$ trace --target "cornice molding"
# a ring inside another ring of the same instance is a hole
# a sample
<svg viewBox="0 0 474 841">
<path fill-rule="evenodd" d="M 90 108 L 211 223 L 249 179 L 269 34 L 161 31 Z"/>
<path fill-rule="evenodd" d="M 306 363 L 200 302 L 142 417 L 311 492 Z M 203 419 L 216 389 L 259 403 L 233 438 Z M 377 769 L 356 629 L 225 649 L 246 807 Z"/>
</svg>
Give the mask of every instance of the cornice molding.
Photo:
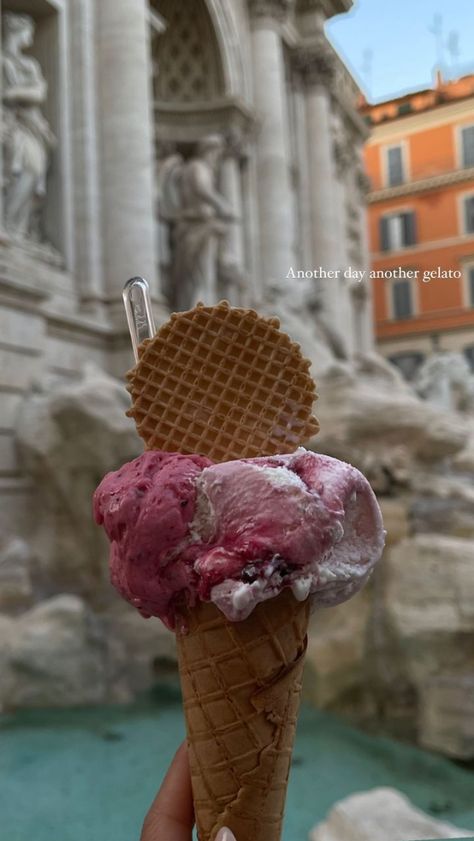
<svg viewBox="0 0 474 841">
<path fill-rule="evenodd" d="M 247 0 L 247 3 L 250 19 L 254 21 L 264 18 L 268 18 L 273 19 L 281 23 L 284 22 L 294 6 L 295 0 Z"/>
<path fill-rule="evenodd" d="M 411 181 L 404 184 L 393 187 L 389 187 L 370 192 L 368 196 L 368 202 L 371 204 L 397 197 L 407 196 L 435 189 L 453 184 L 474 180 L 474 167 L 473 167 L 441 173 L 427 178 Z"/>
</svg>

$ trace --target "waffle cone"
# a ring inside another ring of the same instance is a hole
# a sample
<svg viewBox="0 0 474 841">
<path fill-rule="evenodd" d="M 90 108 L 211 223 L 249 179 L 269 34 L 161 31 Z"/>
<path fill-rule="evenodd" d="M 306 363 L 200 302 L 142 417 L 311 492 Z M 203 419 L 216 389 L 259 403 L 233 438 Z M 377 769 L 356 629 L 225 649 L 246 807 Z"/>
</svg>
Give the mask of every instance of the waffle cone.
<svg viewBox="0 0 474 841">
<path fill-rule="evenodd" d="M 310 361 L 302 356 L 299 346 L 280 330 L 278 318 L 261 318 L 254 310 L 231 307 L 224 301 L 210 307 L 199 304 L 191 311 L 174 314 L 158 331 L 154 338 L 141 343 L 138 363 L 127 375 L 132 404 L 128 414 L 134 418 L 139 435 L 144 439 L 147 448 L 204 455 L 216 461 L 292 452 L 319 430 L 319 424 L 311 412 L 317 393 L 309 372 Z"/>
<path fill-rule="evenodd" d="M 301 691 L 301 684 L 310 602 L 297 602 L 290 590 L 284 590 L 279 596 L 258 605 L 245 621 L 231 623 L 213 603 L 200 603 L 184 617 L 188 632 L 177 632 L 178 656 L 186 720 L 195 812 L 199 841 L 213 841 L 221 826 L 229 827 L 239 841 L 276 841 L 280 839 L 289 771 Z"/>
</svg>

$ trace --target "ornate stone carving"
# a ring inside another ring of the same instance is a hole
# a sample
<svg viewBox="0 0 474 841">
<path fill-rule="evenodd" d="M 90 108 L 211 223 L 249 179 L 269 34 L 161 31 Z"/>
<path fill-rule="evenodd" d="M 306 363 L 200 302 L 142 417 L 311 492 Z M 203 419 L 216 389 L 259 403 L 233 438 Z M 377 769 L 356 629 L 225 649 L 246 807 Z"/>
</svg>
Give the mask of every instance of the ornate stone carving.
<svg viewBox="0 0 474 841">
<path fill-rule="evenodd" d="M 321 85 L 325 87 L 330 87 L 334 80 L 336 72 L 336 59 L 334 54 L 325 39 L 321 38 L 317 42 L 313 43 L 309 46 L 301 46 L 295 49 L 293 53 L 293 66 L 303 80 L 304 84 L 310 87 L 317 85 Z"/>
<path fill-rule="evenodd" d="M 221 135 L 208 135 L 199 142 L 195 153 L 187 162 L 178 154 L 172 155 L 164 160 L 160 168 L 159 181 L 159 219 L 170 226 L 171 256 L 171 282 L 172 306 L 182 310 L 188 308 L 200 300 L 208 304 L 215 302 L 217 295 L 217 284 L 220 243 L 227 235 L 230 223 L 236 220 L 232 210 L 224 196 L 217 190 L 216 183 L 219 167 L 225 148 L 225 141 Z"/>
<path fill-rule="evenodd" d="M 372 185 L 369 177 L 365 171 L 362 162 L 359 162 L 356 169 L 355 176 L 355 180 L 356 186 L 364 198 L 368 195 L 372 188 Z"/>
<path fill-rule="evenodd" d="M 256 19 L 264 17 L 276 18 L 279 21 L 284 21 L 294 5 L 294 0 L 247 0 L 249 13 L 252 19 Z"/>
<path fill-rule="evenodd" d="M 341 117 L 337 114 L 333 114 L 331 126 L 331 130 L 333 146 L 333 152 L 337 174 L 340 178 L 344 177 L 354 163 L 354 143 Z"/>
<path fill-rule="evenodd" d="M 30 56 L 24 55 L 24 51 L 33 45 L 34 33 L 34 21 L 30 16 L 8 12 L 3 15 L 3 48 L 2 57 L 3 79 L 3 108 L 4 188 L 5 224 L 8 231 L 14 235 L 42 240 L 42 215 L 46 193 L 46 178 L 50 153 L 55 144 L 55 138 L 41 110 L 47 96 L 47 86 L 39 63 Z"/>
<path fill-rule="evenodd" d="M 315 11 L 324 13 L 324 5 L 323 0 L 299 0 L 298 7 L 298 12 L 311 12 Z"/>
<path fill-rule="evenodd" d="M 161 0 L 159 7 L 163 29 L 154 40 L 152 44 L 154 71 L 153 77 L 154 95 L 156 100 L 176 103 L 199 102 L 213 99 L 224 94 L 223 71 L 219 52 L 217 48 L 211 20 L 204 0 L 188 0 L 178 3 L 173 0 Z"/>
<path fill-rule="evenodd" d="M 225 134 L 225 156 L 235 157 L 238 160 L 248 157 L 249 137 L 248 132 L 244 131 L 240 126 L 233 125 Z"/>
<path fill-rule="evenodd" d="M 451 352 L 437 352 L 429 356 L 418 371 L 414 385 L 417 392 L 421 397 L 440 409 L 470 412 L 474 412 L 474 376 L 465 357 L 461 353 Z"/>
</svg>

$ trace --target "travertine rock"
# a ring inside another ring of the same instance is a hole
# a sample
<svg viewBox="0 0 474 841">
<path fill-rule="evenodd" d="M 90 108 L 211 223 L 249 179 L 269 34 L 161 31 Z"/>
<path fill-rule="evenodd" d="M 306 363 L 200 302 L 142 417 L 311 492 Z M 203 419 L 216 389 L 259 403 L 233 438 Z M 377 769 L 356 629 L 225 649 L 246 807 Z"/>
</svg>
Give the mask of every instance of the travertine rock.
<svg viewBox="0 0 474 841">
<path fill-rule="evenodd" d="M 0 713 L 3 712 L 5 705 L 5 699 L 10 696 L 12 688 L 12 676 L 9 664 L 10 651 L 14 635 L 15 619 L 0 614 Z"/>
<path fill-rule="evenodd" d="M 61 706 L 98 703 L 106 699 L 106 645 L 98 627 L 94 623 L 83 601 L 75 596 L 63 595 L 41 603 L 12 622 L 9 629 L 5 671 L 7 675 L 6 687 L 1 686 L 2 705 L 8 709 L 20 707 Z"/>
<path fill-rule="evenodd" d="M 386 841 L 416 841 L 424 839 L 472 837 L 472 831 L 466 830 L 436 819 L 414 806 L 405 795 L 393 788 L 381 787 L 372 790 L 354 794 L 337 803 L 331 810 L 326 820 L 314 827 L 309 836 L 310 841 Z"/>
<path fill-rule="evenodd" d="M 87 365 L 81 379 L 71 384 L 43 383 L 38 391 L 26 398 L 19 417 L 17 440 L 24 467 L 37 487 L 37 497 L 32 516 L 30 540 L 38 558 L 38 586 L 44 597 L 59 592 L 72 592 L 86 597 L 96 606 L 109 599 L 112 592 L 108 580 L 106 540 L 94 523 L 91 512 L 92 493 L 104 474 L 136 456 L 142 448 L 133 424 L 125 415 L 128 404 L 128 396 L 122 384 L 99 370 Z"/>
<path fill-rule="evenodd" d="M 420 744 L 426 748 L 446 754 L 455 758 L 470 759 L 474 756 L 474 670 L 467 674 L 455 674 L 433 677 L 427 680 L 421 691 L 419 711 L 420 733 Z M 474 645 L 474 640 L 471 636 L 471 645 Z"/>
<path fill-rule="evenodd" d="M 354 369 L 342 363 L 335 363 L 318 380 L 319 401 L 316 407 L 322 430 L 314 440 L 314 448 L 352 462 L 361 468 L 372 482 L 375 490 L 381 493 L 392 493 L 398 488 L 408 486 L 419 461 L 437 461 L 460 451 L 466 444 L 469 431 L 467 423 L 459 416 L 439 410 L 416 398 L 409 388 L 389 366 L 375 357 L 367 356 L 360 359 Z"/>
<path fill-rule="evenodd" d="M 471 479 L 463 475 L 452 474 L 447 476 L 434 471 L 418 470 L 413 479 L 413 495 L 409 507 L 409 516 L 411 528 L 415 532 L 431 533 L 435 532 L 460 537 L 474 537 L 474 486 Z"/>
<path fill-rule="evenodd" d="M 419 534 L 403 540 L 387 552 L 384 567 L 383 609 L 391 644 L 386 653 L 388 662 L 395 664 L 394 685 L 405 680 L 414 688 L 418 699 L 418 736 L 425 745 L 460 758 L 472 758 L 474 754 L 474 741 L 472 727 L 472 681 L 474 673 L 474 541 L 435 534 Z"/>
<path fill-rule="evenodd" d="M 367 629 L 370 613 L 371 593 L 369 588 L 365 588 L 346 604 L 327 609 L 318 610 L 314 613 L 311 620 L 305 666 L 304 685 L 305 696 L 318 707 L 337 709 L 343 698 L 360 689 L 364 679 L 363 664 L 365 653 Z"/>
<path fill-rule="evenodd" d="M 0 611 L 7 613 L 16 613 L 30 606 L 33 601 L 33 589 L 31 577 L 31 570 L 32 552 L 27 543 L 19 537 L 15 537 L 3 542 L 0 548 Z"/>
<path fill-rule="evenodd" d="M 408 536 L 410 527 L 408 516 L 408 499 L 406 495 L 401 494 L 396 497 L 380 497 L 379 502 L 382 513 L 384 525 L 387 533 L 386 540 L 386 546 L 391 545 L 396 543 Z"/>
<path fill-rule="evenodd" d="M 0 622 L 0 632 L 5 643 L 0 696 L 1 705 L 7 709 L 43 706 L 71 706 L 103 702 L 107 699 L 125 700 L 117 689 L 119 683 L 113 671 L 117 669 L 122 653 L 107 643 L 100 625 L 91 614 L 82 600 L 73 595 L 62 595 L 41 603 L 18 618 Z"/>
<path fill-rule="evenodd" d="M 118 598 L 101 616 L 107 638 L 117 639 L 123 648 L 125 658 L 127 683 L 133 693 L 148 689 L 154 682 L 173 680 L 177 677 L 177 659 L 175 634 L 170 631 L 156 617 L 145 620 L 133 607 Z"/>
<path fill-rule="evenodd" d="M 414 641 L 418 638 L 425 642 L 426 635 L 433 637 L 438 634 L 474 633 L 474 541 L 438 535 L 424 534 L 405 539 L 388 552 L 386 562 L 386 608 L 391 622 L 403 641 Z M 412 652 L 407 651 L 406 656 L 409 661 Z"/>
<path fill-rule="evenodd" d="M 460 473 L 467 473 L 472 480 L 474 477 L 474 422 L 469 418 L 468 427 L 468 439 L 465 447 L 454 456 L 452 464 L 454 470 Z"/>
</svg>

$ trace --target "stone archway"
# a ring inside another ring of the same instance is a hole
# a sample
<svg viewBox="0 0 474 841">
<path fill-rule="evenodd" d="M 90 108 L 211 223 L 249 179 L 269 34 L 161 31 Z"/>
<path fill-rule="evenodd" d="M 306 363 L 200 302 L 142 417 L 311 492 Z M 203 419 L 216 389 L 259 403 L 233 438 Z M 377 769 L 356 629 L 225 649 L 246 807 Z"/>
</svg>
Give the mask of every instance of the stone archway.
<svg viewBox="0 0 474 841">
<path fill-rule="evenodd" d="M 239 97 L 243 100 L 250 102 L 251 98 L 251 79 L 249 71 L 250 64 L 245 59 L 242 51 L 244 40 L 240 31 L 238 16 L 238 3 L 223 3 L 219 0 L 205 0 L 215 31 L 219 46 L 224 73 L 226 94 Z"/>
</svg>

